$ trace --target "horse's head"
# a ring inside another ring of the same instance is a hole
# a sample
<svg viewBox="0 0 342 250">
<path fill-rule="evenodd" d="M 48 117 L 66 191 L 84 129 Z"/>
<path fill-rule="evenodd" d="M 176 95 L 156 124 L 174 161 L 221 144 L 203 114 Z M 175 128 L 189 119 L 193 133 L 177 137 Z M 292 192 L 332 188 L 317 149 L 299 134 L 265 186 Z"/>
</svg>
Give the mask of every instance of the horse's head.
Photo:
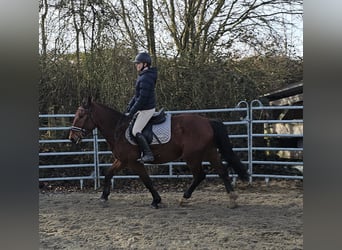
<svg viewBox="0 0 342 250">
<path fill-rule="evenodd" d="M 77 144 L 81 141 L 83 137 L 90 133 L 96 126 L 96 125 L 93 120 L 91 111 L 92 111 L 91 107 L 92 101 L 90 96 L 86 101 L 83 101 L 81 106 L 77 109 L 69 134 L 69 139 L 73 142 Z"/>
</svg>

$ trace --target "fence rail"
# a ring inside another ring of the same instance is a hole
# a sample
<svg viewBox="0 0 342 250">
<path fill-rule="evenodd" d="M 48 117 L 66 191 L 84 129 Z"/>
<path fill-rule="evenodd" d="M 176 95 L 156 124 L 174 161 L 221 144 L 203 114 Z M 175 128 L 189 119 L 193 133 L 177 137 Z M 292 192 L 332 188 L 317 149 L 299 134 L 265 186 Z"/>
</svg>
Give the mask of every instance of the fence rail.
<svg viewBox="0 0 342 250">
<path fill-rule="evenodd" d="M 257 99 L 249 103 L 243 101 L 239 102 L 235 108 L 192 110 L 170 111 L 166 111 L 166 113 L 174 114 L 187 113 L 199 113 L 207 115 L 213 114 L 226 117 L 223 123 L 228 127 L 228 131 L 233 131 L 236 133 L 229 133 L 230 139 L 237 141 L 233 150 L 238 153 L 243 163 L 246 164 L 251 175 L 250 182 L 255 178 L 264 178 L 266 182 L 271 178 L 296 179 L 303 179 L 303 175 L 290 175 L 269 173 L 261 174 L 254 171 L 259 166 L 270 166 L 275 169 L 294 166 L 303 168 L 303 162 L 302 157 L 295 159 L 274 158 L 277 152 L 283 152 L 296 153 L 302 156 L 303 148 L 300 144 L 295 146 L 284 146 L 274 145 L 275 141 L 279 144 L 279 140 L 286 139 L 295 139 L 301 143 L 303 139 L 303 133 L 296 133 L 292 132 L 282 133 L 269 133 L 266 129 L 273 125 L 296 126 L 303 127 L 303 119 L 265 119 L 265 114 L 274 112 L 273 110 L 287 112 L 290 110 L 298 110 L 302 112 L 304 106 L 263 106 Z M 79 181 L 82 189 L 85 180 L 93 180 L 95 189 L 100 186 L 100 180 L 104 178 L 101 170 L 111 166 L 111 151 L 108 150 L 105 140 L 98 133 L 97 129 L 94 129 L 92 135 L 82 141 L 87 147 L 76 147 L 67 139 L 67 135 L 74 116 L 73 114 L 41 114 L 39 117 L 40 125 L 39 129 L 40 133 L 39 143 L 40 147 L 39 158 L 39 181 Z M 188 173 L 180 173 L 176 171 L 177 166 L 186 166 L 185 162 L 178 161 L 158 165 L 163 167 L 164 170 L 157 174 L 151 170 L 151 178 L 188 178 L 193 176 Z M 114 186 L 114 179 L 131 178 L 138 178 L 138 176 L 130 173 L 124 173 L 119 175 L 114 176 L 112 180 Z M 83 173 L 78 176 L 70 176 L 59 170 L 77 169 Z M 215 178 L 219 176 L 215 173 L 206 175 L 210 178 Z M 235 182 L 237 176 L 232 173 L 233 182 Z M 148 167 L 153 168 L 154 164 L 144 164 Z M 207 162 L 203 162 L 204 166 L 210 164 Z M 260 143 L 261 139 L 263 145 L 254 145 Z M 54 168 L 56 170 L 51 173 Z"/>
</svg>

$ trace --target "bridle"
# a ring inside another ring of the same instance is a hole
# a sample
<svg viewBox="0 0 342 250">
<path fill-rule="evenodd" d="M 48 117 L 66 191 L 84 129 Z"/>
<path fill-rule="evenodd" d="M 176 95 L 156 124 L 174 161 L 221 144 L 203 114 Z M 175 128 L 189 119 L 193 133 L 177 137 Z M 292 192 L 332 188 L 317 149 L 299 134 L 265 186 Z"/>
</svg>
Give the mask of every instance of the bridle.
<svg viewBox="0 0 342 250">
<path fill-rule="evenodd" d="M 79 127 L 75 126 L 71 126 L 70 129 L 71 130 L 77 132 L 81 132 L 83 137 L 88 133 L 90 132 L 86 129 Z M 92 118 L 92 116 L 90 110 L 91 109 L 82 108 L 84 107 L 79 107 L 78 110 L 82 110 L 83 111 L 87 114 L 87 118 L 85 119 L 90 119 L 92 123 L 94 123 L 95 124 Z"/>
<path fill-rule="evenodd" d="M 87 132 L 86 129 L 81 128 L 76 126 L 71 126 L 70 130 L 77 132 L 82 132 L 83 137 L 86 133 Z"/>
</svg>

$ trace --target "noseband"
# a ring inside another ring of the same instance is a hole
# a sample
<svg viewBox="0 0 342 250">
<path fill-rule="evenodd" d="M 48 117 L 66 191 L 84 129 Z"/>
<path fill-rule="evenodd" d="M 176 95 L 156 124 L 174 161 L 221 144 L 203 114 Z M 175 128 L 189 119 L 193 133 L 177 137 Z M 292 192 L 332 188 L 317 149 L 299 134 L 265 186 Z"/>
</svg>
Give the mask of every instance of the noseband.
<svg viewBox="0 0 342 250">
<path fill-rule="evenodd" d="M 86 130 L 82 128 L 74 126 L 71 126 L 70 130 L 71 129 L 73 131 L 78 132 L 82 132 L 82 134 L 85 134 L 86 132 Z"/>
</svg>

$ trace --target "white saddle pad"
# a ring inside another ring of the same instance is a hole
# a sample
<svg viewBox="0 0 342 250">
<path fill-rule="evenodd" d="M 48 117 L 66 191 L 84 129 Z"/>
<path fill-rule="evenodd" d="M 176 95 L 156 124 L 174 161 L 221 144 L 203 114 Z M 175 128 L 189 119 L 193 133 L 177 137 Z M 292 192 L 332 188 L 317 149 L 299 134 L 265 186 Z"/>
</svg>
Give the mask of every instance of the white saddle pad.
<svg viewBox="0 0 342 250">
<path fill-rule="evenodd" d="M 162 123 L 160 124 L 156 124 L 152 126 L 152 130 L 154 134 L 153 137 L 151 144 L 150 142 L 151 145 L 156 144 L 163 144 L 169 142 L 169 141 L 171 137 L 171 114 L 166 114 L 166 120 Z M 125 134 L 126 139 L 132 144 L 134 145 L 138 145 L 130 138 L 129 134 L 129 130 L 127 127 Z M 158 141 L 156 138 L 157 135 Z"/>
</svg>

